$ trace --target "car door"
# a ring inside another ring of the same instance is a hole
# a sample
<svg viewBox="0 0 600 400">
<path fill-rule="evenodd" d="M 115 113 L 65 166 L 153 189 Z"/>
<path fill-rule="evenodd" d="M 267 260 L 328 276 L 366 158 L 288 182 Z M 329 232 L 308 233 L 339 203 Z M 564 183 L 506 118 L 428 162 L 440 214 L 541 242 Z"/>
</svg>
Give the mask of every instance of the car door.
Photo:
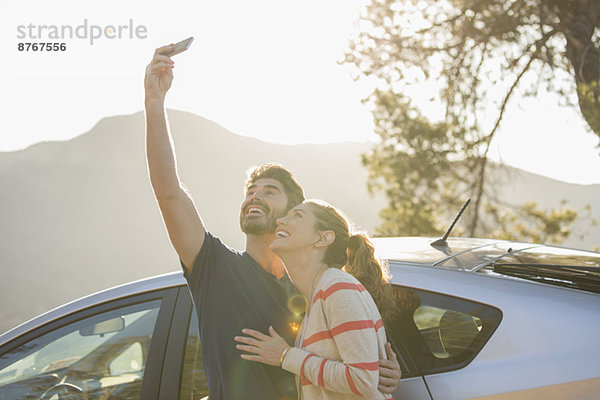
<svg viewBox="0 0 600 400">
<path fill-rule="evenodd" d="M 403 398 L 402 395 L 412 398 L 423 398 L 406 393 L 406 387 L 409 382 L 409 388 L 418 387 L 416 380 L 420 378 L 430 397 L 435 400 L 449 398 L 448 388 L 442 385 L 431 385 L 438 378 L 445 374 L 452 374 L 454 389 L 464 383 L 460 371 L 472 361 L 485 345 L 502 320 L 502 312 L 496 307 L 466 299 L 413 287 L 395 286 L 400 312 L 391 327 L 386 326 L 386 330 L 393 340 L 402 350 L 402 357 L 408 361 L 402 366 L 403 374 L 408 380 L 402 379 L 398 389 L 394 394 L 398 398 Z"/>
<path fill-rule="evenodd" d="M 201 347 L 198 325 L 198 321 L 189 290 L 184 285 L 179 292 L 178 296 L 167 345 L 159 396 L 159 400 L 171 400 L 175 399 L 186 400 L 199 400 L 208 396 L 208 387 L 202 362 Z"/>
<path fill-rule="evenodd" d="M 502 313 L 494 307 L 448 295 L 410 287 L 395 286 L 398 296 L 398 305 L 401 310 L 393 324 L 385 327 L 402 369 L 402 378 L 394 395 L 395 399 L 408 398 L 418 400 L 444 399 L 445 393 L 431 391 L 426 381 L 444 372 L 458 371 L 469 363 L 485 344 L 500 322 Z M 186 287 L 181 287 L 177 295 L 176 304 L 170 329 L 159 393 L 159 399 L 199 400 L 209 395 L 202 363 L 201 346 L 198 330 L 198 322 L 189 291 Z"/>
<path fill-rule="evenodd" d="M 104 400 L 157 399 L 168 335 L 179 288 L 171 288 L 108 301 L 79 310 L 25 333 L 0 347 L 0 399 L 79 400 L 83 398 Z"/>
<path fill-rule="evenodd" d="M 194 310 L 189 290 L 184 288 L 179 293 L 170 332 L 164 365 L 159 399 L 170 400 L 176 398 L 180 400 L 199 400 L 208 396 L 208 388 L 204 372 L 201 355 L 201 346 L 198 328 L 198 319 Z M 394 349 L 399 356 L 399 360 L 403 373 L 403 377 L 398 388 L 394 393 L 395 399 L 408 398 L 418 400 L 432 400 L 423 376 L 402 339 L 398 339 L 393 342 Z"/>
</svg>

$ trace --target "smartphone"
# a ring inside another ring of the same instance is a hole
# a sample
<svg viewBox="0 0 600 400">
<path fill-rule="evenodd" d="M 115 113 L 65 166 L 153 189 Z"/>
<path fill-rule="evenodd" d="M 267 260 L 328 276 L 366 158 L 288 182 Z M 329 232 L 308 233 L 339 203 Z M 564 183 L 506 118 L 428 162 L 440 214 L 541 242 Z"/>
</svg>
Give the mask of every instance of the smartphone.
<svg viewBox="0 0 600 400">
<path fill-rule="evenodd" d="M 172 46 L 172 50 L 161 53 L 162 54 L 167 56 L 170 57 L 180 53 L 188 49 L 194 39 L 193 37 L 189 37 L 189 38 L 183 40 L 173 45 Z"/>
</svg>

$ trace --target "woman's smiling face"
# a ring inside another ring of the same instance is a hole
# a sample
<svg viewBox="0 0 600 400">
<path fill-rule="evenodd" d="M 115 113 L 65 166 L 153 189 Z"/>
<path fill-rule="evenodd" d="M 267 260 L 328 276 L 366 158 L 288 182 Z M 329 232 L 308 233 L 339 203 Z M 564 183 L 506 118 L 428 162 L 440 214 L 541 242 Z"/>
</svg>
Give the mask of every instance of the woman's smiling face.
<svg viewBox="0 0 600 400">
<path fill-rule="evenodd" d="M 271 249 L 275 252 L 286 252 L 310 247 L 320 241 L 321 237 L 321 233 L 316 228 L 317 219 L 311 210 L 310 205 L 305 202 L 293 208 L 284 217 L 277 219 L 277 227 L 275 233 L 275 239 L 271 245 Z"/>
</svg>

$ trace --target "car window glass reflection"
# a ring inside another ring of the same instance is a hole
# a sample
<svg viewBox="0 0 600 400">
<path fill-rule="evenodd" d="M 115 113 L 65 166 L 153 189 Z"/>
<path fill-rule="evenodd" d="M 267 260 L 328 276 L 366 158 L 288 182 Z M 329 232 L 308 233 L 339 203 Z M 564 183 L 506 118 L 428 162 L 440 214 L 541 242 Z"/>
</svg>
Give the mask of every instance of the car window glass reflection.
<svg viewBox="0 0 600 400">
<path fill-rule="evenodd" d="M 481 349 L 499 324 L 502 316 L 499 310 L 491 306 L 438 293 L 399 286 L 394 286 L 397 296 L 398 312 L 396 320 L 391 326 L 386 328 L 396 345 L 405 348 L 418 369 L 403 371 L 403 377 L 442 372 L 458 369 L 467 365 Z"/>
<path fill-rule="evenodd" d="M 64 399 L 75 398 L 80 399 L 83 393 L 89 398 L 116 399 L 138 399 L 151 338 L 161 301 L 157 300 L 121 308 L 93 316 L 62 327 L 38 337 L 3 355 L 0 360 L 0 398 L 38 399 L 45 400 L 56 398 Z"/>
<path fill-rule="evenodd" d="M 185 351 L 183 370 L 180 387 L 180 400 L 197 400 L 209 395 L 208 386 L 203 368 L 201 352 L 201 345 L 198 328 L 198 318 L 195 310 L 193 310 L 189 328 Z"/>
<path fill-rule="evenodd" d="M 425 306 L 417 308 L 414 313 L 413 318 L 419 332 L 424 338 L 429 349 L 434 357 L 439 358 L 447 358 L 459 355 L 466 350 L 481 330 L 482 324 L 480 319 L 471 315 L 450 310 L 446 310 L 436 307 Z"/>
</svg>

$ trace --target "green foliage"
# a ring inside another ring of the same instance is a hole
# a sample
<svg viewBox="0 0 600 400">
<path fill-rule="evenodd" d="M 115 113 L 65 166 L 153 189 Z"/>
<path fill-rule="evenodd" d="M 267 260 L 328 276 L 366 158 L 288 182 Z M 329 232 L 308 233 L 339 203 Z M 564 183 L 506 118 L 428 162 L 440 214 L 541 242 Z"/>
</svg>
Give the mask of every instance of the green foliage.
<svg viewBox="0 0 600 400">
<path fill-rule="evenodd" d="M 589 84 L 581 83 L 577 85 L 577 92 L 581 111 L 589 125 L 590 128 L 595 132 L 600 132 L 600 110 L 599 105 L 600 81 L 596 81 Z"/>
<path fill-rule="evenodd" d="M 530 94 L 535 94 L 541 82 L 545 82 L 549 89 L 564 94 L 569 102 L 576 89 L 576 85 L 583 84 L 593 88 L 593 94 L 585 97 L 592 102 L 582 113 L 592 130 L 599 136 L 600 132 L 594 121 L 600 114 L 598 83 L 600 79 L 600 2 L 592 0 L 372 0 L 361 20 L 362 31 L 355 39 L 346 55 L 345 61 L 357 66 L 361 75 L 376 77 L 399 95 L 407 84 L 433 80 L 442 84 L 440 99 L 446 108 L 446 121 L 459 125 L 489 142 L 496 129 L 496 124 L 483 132 L 479 122 L 482 113 L 494 112 L 500 122 L 506 105 L 517 86 L 525 81 Z"/>
<path fill-rule="evenodd" d="M 381 212 L 383 222 L 377 233 L 384 235 L 439 235 L 467 197 L 475 200 L 461 222 L 471 236 L 486 235 L 528 240 L 560 242 L 570 235 L 569 225 L 577 218 L 577 212 L 567 208 L 543 211 L 531 203 L 502 209 L 490 188 L 487 156 L 491 142 L 500 125 L 509 100 L 520 84 L 534 96 L 541 83 L 570 99 L 576 92 L 582 114 L 592 131 L 600 136 L 600 104 L 599 100 L 600 64 L 600 47 L 598 31 L 600 20 L 600 3 L 596 0 L 401 0 L 373 0 L 360 20 L 361 31 L 349 48 L 344 61 L 357 67 L 357 77 L 375 78 L 379 86 L 368 99 L 372 105 L 377 134 L 382 140 L 362 159 L 370 174 L 369 190 L 384 190 L 390 205 Z M 436 122 L 428 121 L 412 103 L 406 92 L 410 85 L 433 81 L 440 86 L 439 101 L 444 107 L 442 120 Z"/>
<path fill-rule="evenodd" d="M 507 240 L 520 240 L 539 243 L 561 243 L 571 234 L 570 225 L 578 218 L 578 212 L 568 207 L 546 211 L 539 208 L 536 202 L 528 202 L 515 209 L 505 208 L 501 211 L 495 206 L 489 205 L 488 210 L 495 218 L 498 228 L 490 233 L 490 237 Z"/>
<path fill-rule="evenodd" d="M 369 191 L 384 190 L 390 205 L 381 212 L 383 223 L 376 232 L 381 235 L 437 235 L 443 227 L 444 221 L 438 221 L 437 216 L 445 215 L 441 208 L 442 206 L 450 208 L 460 202 L 454 198 L 452 188 L 456 180 L 449 172 L 453 167 L 452 160 L 460 156 L 460 146 L 455 145 L 448 137 L 449 128 L 445 123 L 432 124 L 407 102 L 399 103 L 400 98 L 387 92 L 376 91 L 373 96 L 375 105 L 374 115 L 376 124 L 375 130 L 382 140 L 369 154 L 363 156 L 363 163 L 369 170 Z"/>
</svg>

